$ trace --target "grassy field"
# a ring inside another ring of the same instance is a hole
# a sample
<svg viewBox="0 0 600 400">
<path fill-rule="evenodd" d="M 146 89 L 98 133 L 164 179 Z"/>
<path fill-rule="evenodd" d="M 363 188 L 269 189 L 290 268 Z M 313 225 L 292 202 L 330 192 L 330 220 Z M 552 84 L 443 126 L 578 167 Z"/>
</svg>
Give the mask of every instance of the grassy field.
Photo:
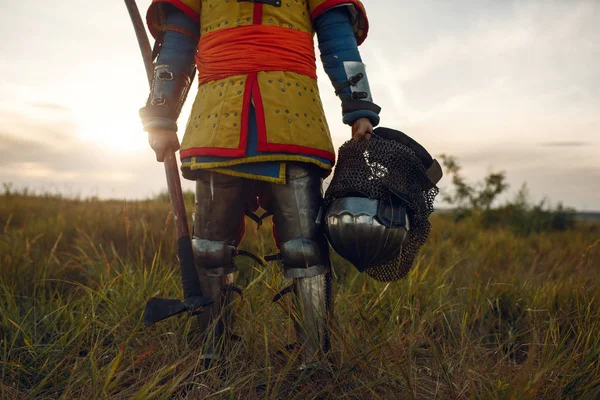
<svg viewBox="0 0 600 400">
<path fill-rule="evenodd" d="M 238 314 L 237 332 L 243 339 L 236 343 L 226 364 L 205 370 L 199 361 L 194 319 L 180 316 L 146 329 L 140 320 L 146 299 L 152 296 L 181 297 L 174 236 L 168 204 L 161 202 L 83 201 L 13 195 L 0 197 L 0 399 L 38 398 L 250 398 L 487 399 L 600 399 L 600 228 L 582 222 L 575 231 L 536 234 L 523 238 L 503 229 L 482 231 L 469 219 L 456 223 L 444 216 L 434 215 L 432 234 L 409 278 L 400 282 L 388 284 L 373 282 L 334 255 L 337 288 L 330 371 L 300 374 L 295 353 L 285 349 L 294 339 L 289 316 L 290 298 L 273 305 L 270 298 L 286 284 L 275 263 L 268 270 L 240 257 L 238 283 L 245 287 L 244 296 L 235 303 Z M 258 229 L 249 221 L 242 248 L 266 255 L 275 251 L 268 224 Z"/>
</svg>

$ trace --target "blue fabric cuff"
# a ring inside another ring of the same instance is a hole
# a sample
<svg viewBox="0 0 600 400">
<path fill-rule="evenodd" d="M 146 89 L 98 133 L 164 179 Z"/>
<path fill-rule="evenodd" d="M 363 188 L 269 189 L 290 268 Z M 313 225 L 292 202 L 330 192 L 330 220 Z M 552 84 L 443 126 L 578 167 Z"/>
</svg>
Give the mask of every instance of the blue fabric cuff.
<svg viewBox="0 0 600 400">
<path fill-rule="evenodd" d="M 373 126 L 374 127 L 378 125 L 380 121 L 379 115 L 372 111 L 368 110 L 357 110 L 359 111 L 354 111 L 344 114 L 343 118 L 343 122 L 348 125 L 353 125 L 355 121 L 361 118 L 368 118 Z"/>
</svg>

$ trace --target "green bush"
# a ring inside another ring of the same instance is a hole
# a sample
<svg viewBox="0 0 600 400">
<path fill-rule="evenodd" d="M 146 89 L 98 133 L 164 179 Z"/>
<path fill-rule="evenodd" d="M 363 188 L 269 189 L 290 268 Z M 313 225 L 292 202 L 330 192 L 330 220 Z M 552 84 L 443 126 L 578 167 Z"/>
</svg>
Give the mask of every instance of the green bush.
<svg viewBox="0 0 600 400">
<path fill-rule="evenodd" d="M 506 182 L 506 176 L 504 172 L 493 172 L 489 174 L 480 182 L 469 184 L 460 173 L 462 168 L 455 157 L 444 155 L 440 155 L 442 161 L 448 175 L 452 177 L 453 190 L 443 194 L 443 200 L 454 207 L 453 214 L 455 221 L 466 219 L 473 219 L 483 228 L 488 229 L 500 227 L 510 229 L 516 234 L 527 235 L 548 231 L 562 231 L 575 228 L 575 210 L 560 203 L 554 208 L 548 205 L 545 199 L 536 204 L 531 201 L 527 187 L 524 183 L 514 199 L 500 206 L 492 207 L 500 195 L 506 192 L 509 186 Z"/>
</svg>

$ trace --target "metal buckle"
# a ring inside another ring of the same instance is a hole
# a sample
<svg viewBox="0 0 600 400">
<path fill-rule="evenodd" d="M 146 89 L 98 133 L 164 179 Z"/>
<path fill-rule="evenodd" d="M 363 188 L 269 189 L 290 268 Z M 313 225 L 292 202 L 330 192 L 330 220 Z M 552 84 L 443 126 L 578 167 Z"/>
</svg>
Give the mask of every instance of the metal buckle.
<svg viewBox="0 0 600 400">
<path fill-rule="evenodd" d="M 357 100 L 367 99 L 369 97 L 367 92 L 353 92 L 351 96 L 352 99 Z"/>
<path fill-rule="evenodd" d="M 167 100 L 163 97 L 156 97 L 151 100 L 151 105 L 156 106 L 160 106 L 165 105 L 166 101 Z"/>
<path fill-rule="evenodd" d="M 364 74 L 362 73 L 358 73 L 358 74 L 353 76 L 349 78 L 348 82 L 351 86 L 355 86 L 364 78 Z"/>
<path fill-rule="evenodd" d="M 174 78 L 174 76 L 172 72 L 170 71 L 162 71 L 158 73 L 158 79 L 163 80 L 173 80 Z"/>
</svg>

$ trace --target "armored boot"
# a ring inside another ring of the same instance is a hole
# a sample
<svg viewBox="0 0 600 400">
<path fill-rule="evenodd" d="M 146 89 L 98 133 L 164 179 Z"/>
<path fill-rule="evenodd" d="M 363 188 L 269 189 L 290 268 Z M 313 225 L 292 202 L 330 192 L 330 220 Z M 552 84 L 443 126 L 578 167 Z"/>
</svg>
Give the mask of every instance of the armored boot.
<svg viewBox="0 0 600 400">
<path fill-rule="evenodd" d="M 203 292 L 215 299 L 214 303 L 204 309 L 202 313 L 198 315 L 198 328 L 201 336 L 202 344 L 202 349 L 201 358 L 208 364 L 222 359 L 229 341 L 233 337 L 234 319 L 233 302 L 235 298 L 235 293 L 231 289 L 233 286 L 233 273 L 222 276 L 208 276 L 204 273 L 201 277 Z"/>
<path fill-rule="evenodd" d="M 331 272 L 313 277 L 294 279 L 294 291 L 293 296 L 294 310 L 293 315 L 297 338 L 301 347 L 301 369 L 312 368 L 319 365 L 322 358 L 330 350 L 330 341 L 328 327 L 332 313 Z"/>
<path fill-rule="evenodd" d="M 327 328 L 332 315 L 332 284 L 327 242 L 317 221 L 322 199 L 321 193 L 321 175 L 317 168 L 307 164 L 289 163 L 287 167 L 287 183 L 283 185 L 270 184 L 262 191 L 259 199 L 261 206 L 273 214 L 274 236 L 281 255 L 284 277 L 293 279 L 293 315 L 298 343 L 301 347 L 301 368 L 309 368 L 318 364 L 329 349 L 329 336 Z"/>
<path fill-rule="evenodd" d="M 222 359 L 228 343 L 233 335 L 234 310 L 232 305 L 238 291 L 233 284 L 235 268 L 234 259 L 238 252 L 237 247 L 244 230 L 244 215 L 248 203 L 244 200 L 249 196 L 244 179 L 208 172 L 196 181 L 196 208 L 194 216 L 194 229 L 192 243 L 196 264 L 202 289 L 206 296 L 212 296 L 215 301 L 200 314 L 198 318 L 200 335 L 203 340 L 202 357 L 207 363 Z"/>
</svg>

